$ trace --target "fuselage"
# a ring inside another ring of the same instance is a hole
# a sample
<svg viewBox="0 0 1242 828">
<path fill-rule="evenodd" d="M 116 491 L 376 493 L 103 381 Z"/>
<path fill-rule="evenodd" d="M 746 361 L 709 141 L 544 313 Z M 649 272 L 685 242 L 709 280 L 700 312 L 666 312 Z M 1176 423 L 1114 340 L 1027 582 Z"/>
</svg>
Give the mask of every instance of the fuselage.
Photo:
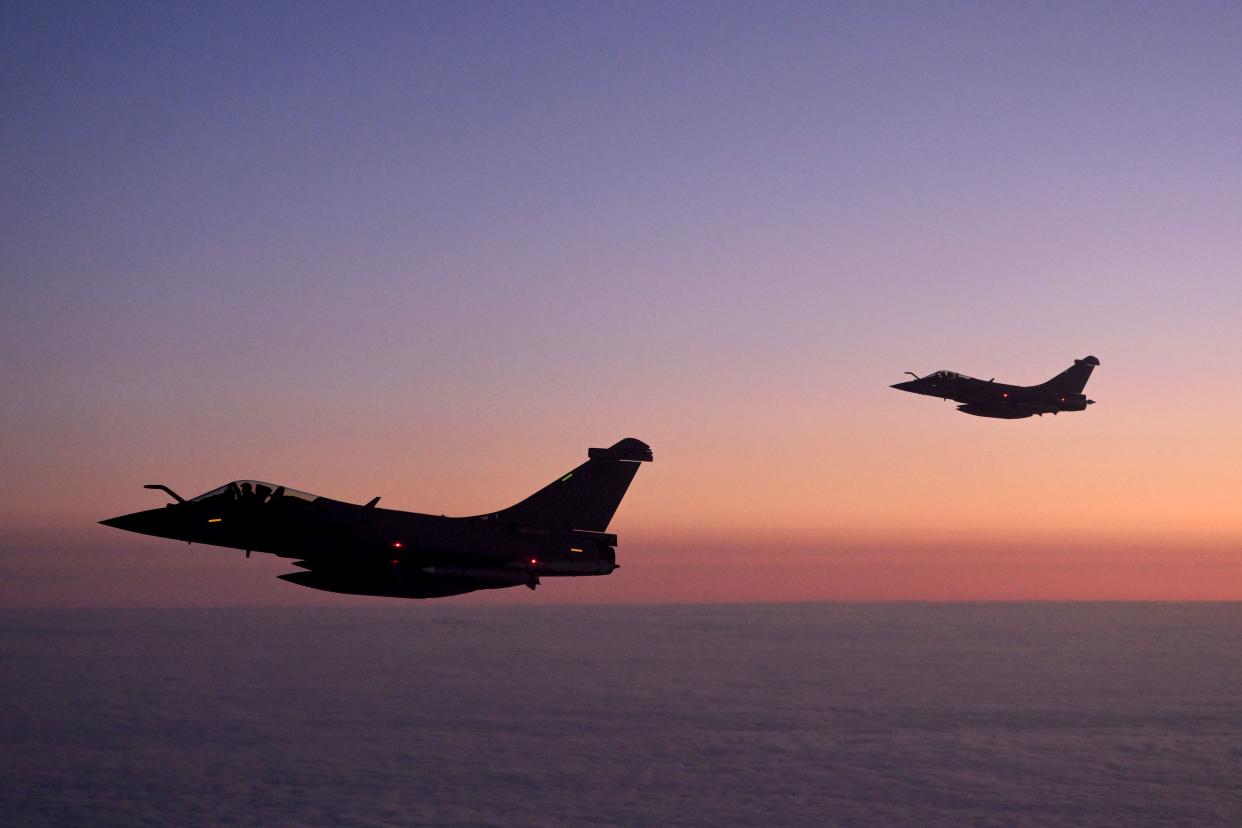
<svg viewBox="0 0 1242 828">
<path fill-rule="evenodd" d="M 407 569 L 430 574 L 475 577 L 514 577 L 523 582 L 533 576 L 605 575 L 615 570 L 615 535 L 598 532 L 519 526 L 482 517 L 454 518 L 352 504 L 323 497 L 239 495 L 235 485 L 223 492 L 103 521 L 106 525 L 153 536 L 312 561 L 316 569 L 351 568 Z M 284 488 L 259 485 L 278 492 Z"/>
</svg>

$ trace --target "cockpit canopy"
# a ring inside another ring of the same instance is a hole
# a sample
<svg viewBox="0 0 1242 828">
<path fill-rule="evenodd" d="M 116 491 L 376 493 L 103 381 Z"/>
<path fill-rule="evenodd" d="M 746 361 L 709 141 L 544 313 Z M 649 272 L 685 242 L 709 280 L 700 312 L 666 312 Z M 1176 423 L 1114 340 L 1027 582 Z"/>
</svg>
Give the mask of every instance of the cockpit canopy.
<svg viewBox="0 0 1242 828">
<path fill-rule="evenodd" d="M 928 375 L 929 378 L 938 379 L 971 379 L 970 377 L 956 372 L 945 370 L 940 370 Z"/>
<path fill-rule="evenodd" d="M 311 502 L 318 500 L 319 496 L 278 485 L 252 480 L 238 480 L 193 498 L 190 502 L 203 502 L 210 501 L 220 503 L 239 502 L 266 503 L 288 498 Z"/>
</svg>

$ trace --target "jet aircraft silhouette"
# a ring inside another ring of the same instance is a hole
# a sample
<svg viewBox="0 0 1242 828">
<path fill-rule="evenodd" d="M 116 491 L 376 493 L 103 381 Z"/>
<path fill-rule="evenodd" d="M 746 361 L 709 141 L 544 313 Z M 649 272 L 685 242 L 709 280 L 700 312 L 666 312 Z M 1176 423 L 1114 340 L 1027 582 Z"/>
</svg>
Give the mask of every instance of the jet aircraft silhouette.
<svg viewBox="0 0 1242 828">
<path fill-rule="evenodd" d="M 256 481 L 235 481 L 186 501 L 162 483 L 145 487 L 164 491 L 177 501 L 166 506 L 100 521 L 105 525 L 148 535 L 225 547 L 262 552 L 292 559 L 303 571 L 278 576 L 294 584 L 338 593 L 413 598 L 441 597 L 479 590 L 525 585 L 534 589 L 543 577 L 608 575 L 615 569 L 616 535 L 605 532 L 641 463 L 654 460 L 649 445 L 628 437 L 607 449 L 589 448 L 588 460 L 513 507 L 486 514 L 456 518 L 377 508 L 378 496 L 362 506 Z"/>
<path fill-rule="evenodd" d="M 903 391 L 954 400 L 959 403 L 957 410 L 970 415 L 995 418 L 1014 419 L 1066 411 L 1082 411 L 1095 402 L 1086 398 L 1083 392 L 1094 368 L 1100 364 L 1095 356 L 1074 360 L 1073 366 L 1040 385 L 1020 386 L 994 382 L 994 378 L 986 381 L 943 370 L 921 377 L 909 372 L 916 379 L 895 384 L 890 387 Z"/>
</svg>

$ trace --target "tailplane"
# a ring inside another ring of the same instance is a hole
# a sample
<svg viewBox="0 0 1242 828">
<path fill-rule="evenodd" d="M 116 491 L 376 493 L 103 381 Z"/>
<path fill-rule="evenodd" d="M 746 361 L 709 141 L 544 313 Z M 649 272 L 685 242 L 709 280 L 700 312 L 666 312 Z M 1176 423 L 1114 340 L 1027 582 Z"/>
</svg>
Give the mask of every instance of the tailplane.
<svg viewBox="0 0 1242 828">
<path fill-rule="evenodd" d="M 591 448 L 588 452 L 589 460 L 514 506 L 477 518 L 531 527 L 571 529 L 605 532 L 641 463 L 653 461 L 651 447 L 636 438 L 625 438 L 609 448 Z"/>
<path fill-rule="evenodd" d="M 1099 360 L 1093 356 L 1088 356 L 1082 359 L 1076 359 L 1071 367 L 1039 386 L 1045 389 L 1061 393 L 1082 394 L 1086 384 L 1091 375 L 1094 368 L 1100 364 Z"/>
</svg>

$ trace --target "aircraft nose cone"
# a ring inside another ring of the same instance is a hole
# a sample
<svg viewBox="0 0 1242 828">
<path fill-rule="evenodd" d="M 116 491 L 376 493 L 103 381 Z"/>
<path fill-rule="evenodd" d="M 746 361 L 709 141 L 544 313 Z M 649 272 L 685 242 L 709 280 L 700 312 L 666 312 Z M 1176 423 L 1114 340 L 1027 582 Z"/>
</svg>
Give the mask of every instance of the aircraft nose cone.
<svg viewBox="0 0 1242 828">
<path fill-rule="evenodd" d="M 912 386 L 914 385 L 914 381 L 907 381 L 894 384 L 889 387 L 899 390 L 907 391 L 911 390 Z"/>
<path fill-rule="evenodd" d="M 128 531 L 143 533 L 150 531 L 153 524 L 152 518 L 149 512 L 139 512 L 123 515 L 99 521 L 103 525 Z"/>
<path fill-rule="evenodd" d="M 131 519 L 134 515 L 124 515 L 99 521 L 100 524 L 111 527 L 126 530 L 130 529 L 135 524 Z"/>
</svg>

